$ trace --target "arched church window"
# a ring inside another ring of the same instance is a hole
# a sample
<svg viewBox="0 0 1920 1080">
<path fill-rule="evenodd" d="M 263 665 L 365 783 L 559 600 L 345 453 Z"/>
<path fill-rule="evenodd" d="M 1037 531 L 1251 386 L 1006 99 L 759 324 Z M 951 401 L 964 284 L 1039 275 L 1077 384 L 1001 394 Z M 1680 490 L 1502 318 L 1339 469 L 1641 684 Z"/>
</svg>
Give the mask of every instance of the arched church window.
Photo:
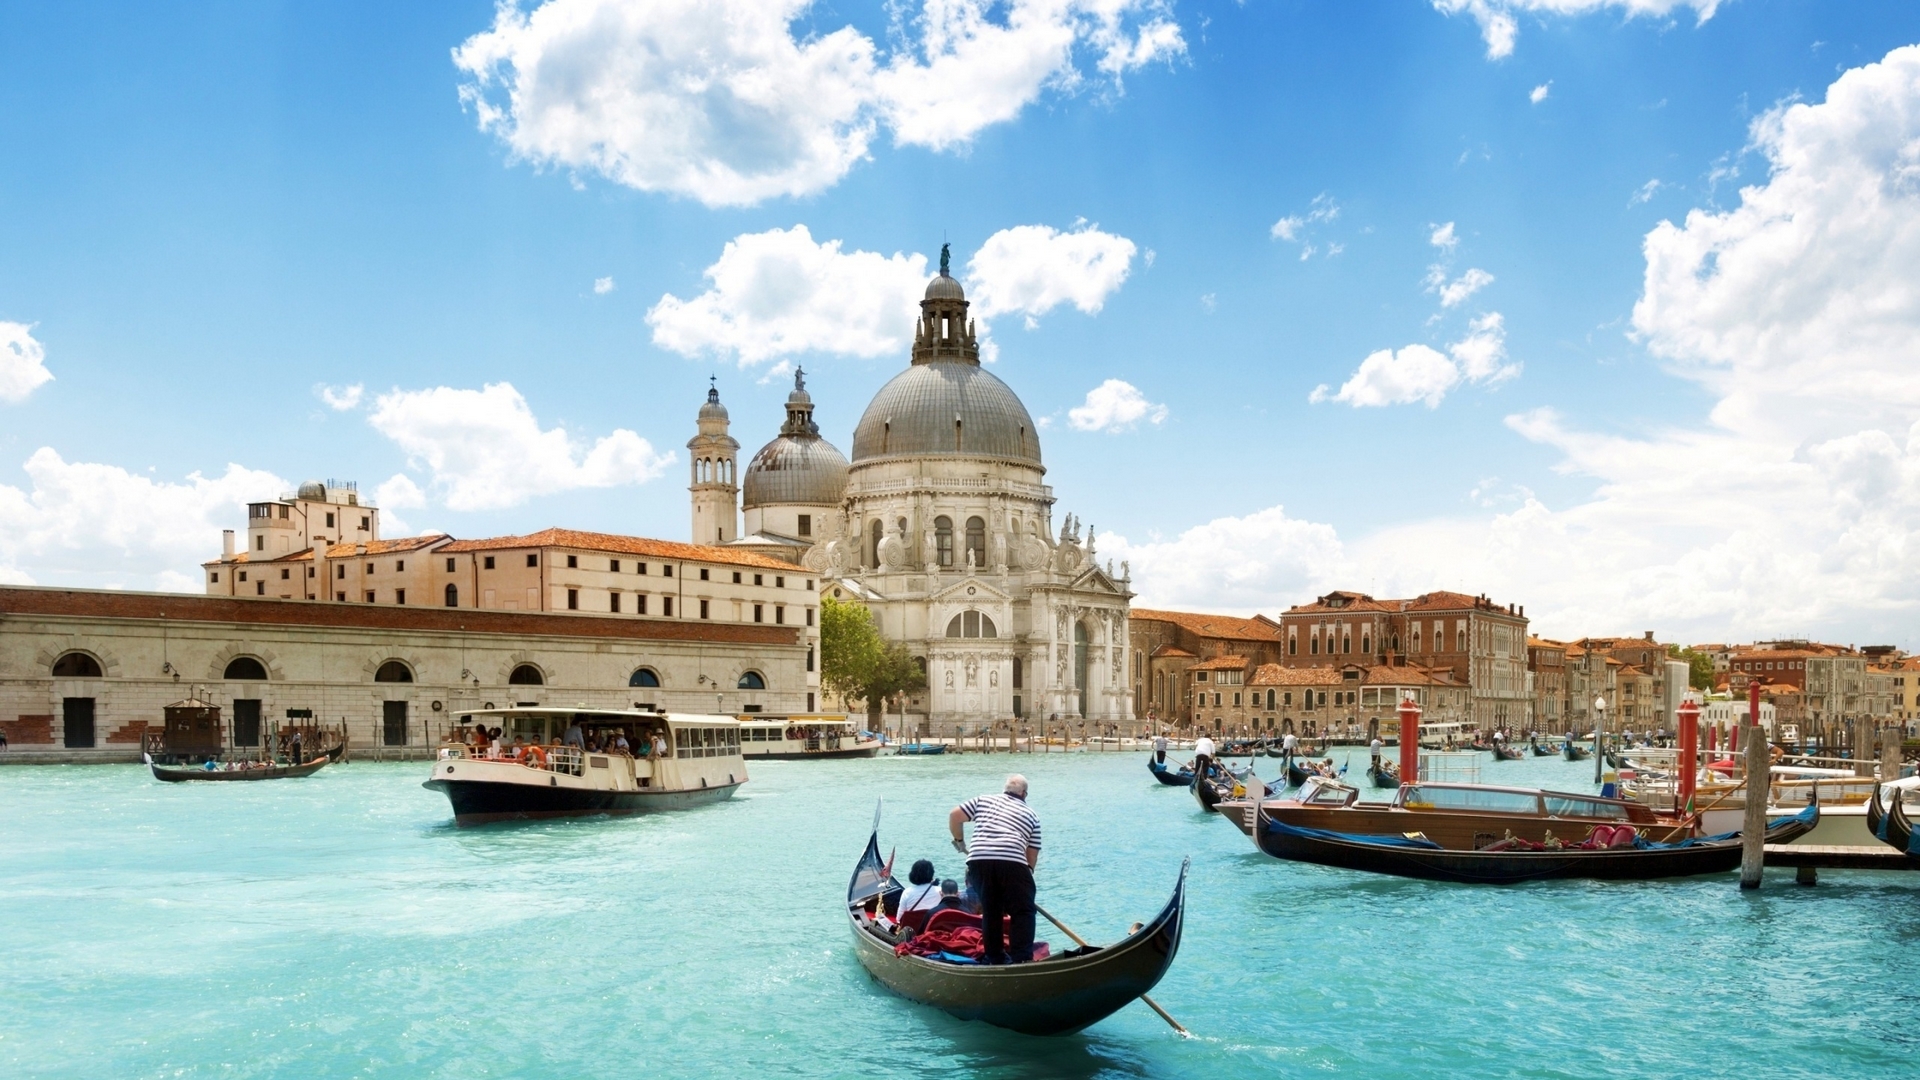
<svg viewBox="0 0 1920 1080">
<path fill-rule="evenodd" d="M 953 616 L 947 627 L 946 636 L 950 638 L 997 638 L 997 629 L 991 618 L 973 609 Z"/>
<path fill-rule="evenodd" d="M 943 515 L 935 518 L 935 534 L 938 565 L 943 568 L 950 568 L 954 565 L 953 548 L 953 523 L 949 517 Z"/>
<path fill-rule="evenodd" d="M 870 524 L 870 556 L 869 565 L 875 569 L 880 568 L 881 562 L 879 550 L 884 530 L 881 521 L 875 518 Z"/>
<path fill-rule="evenodd" d="M 985 524 L 983 519 L 974 515 L 967 520 L 965 539 L 967 551 L 971 557 L 972 566 L 984 568 L 986 552 Z"/>
</svg>

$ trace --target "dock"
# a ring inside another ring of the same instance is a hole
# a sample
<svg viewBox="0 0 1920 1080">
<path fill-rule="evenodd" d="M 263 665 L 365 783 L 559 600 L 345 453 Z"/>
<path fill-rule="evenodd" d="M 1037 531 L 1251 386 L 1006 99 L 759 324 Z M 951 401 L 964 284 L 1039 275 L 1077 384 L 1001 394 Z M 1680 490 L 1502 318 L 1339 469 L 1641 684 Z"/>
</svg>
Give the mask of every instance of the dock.
<svg viewBox="0 0 1920 1080">
<path fill-rule="evenodd" d="M 1809 885 L 1816 884 L 1818 869 L 1920 871 L 1920 861 L 1888 845 L 1861 846 L 1783 844 L 1766 844 L 1764 848 L 1764 866 L 1796 869 L 1796 882 Z"/>
</svg>

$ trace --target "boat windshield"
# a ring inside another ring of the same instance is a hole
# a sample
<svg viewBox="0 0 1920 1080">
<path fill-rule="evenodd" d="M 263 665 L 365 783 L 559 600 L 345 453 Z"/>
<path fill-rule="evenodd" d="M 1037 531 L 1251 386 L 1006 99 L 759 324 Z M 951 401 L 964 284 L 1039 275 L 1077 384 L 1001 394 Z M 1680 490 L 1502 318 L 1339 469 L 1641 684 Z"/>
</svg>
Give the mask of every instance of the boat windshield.
<svg viewBox="0 0 1920 1080">
<path fill-rule="evenodd" d="M 1408 810 L 1437 810 L 1534 815 L 1539 813 L 1538 796 L 1533 793 L 1492 788 L 1419 785 L 1406 788 L 1401 804 Z"/>
<path fill-rule="evenodd" d="M 1304 805 L 1329 806 L 1347 806 L 1357 794 L 1357 789 L 1350 788 L 1315 777 L 1309 779 L 1307 784 L 1298 795 L 1298 801 Z"/>
<path fill-rule="evenodd" d="M 1629 818 L 1626 807 L 1617 803 L 1562 794 L 1544 794 L 1544 799 L 1547 815 L 1557 817 L 1600 818 L 1624 821 Z"/>
</svg>

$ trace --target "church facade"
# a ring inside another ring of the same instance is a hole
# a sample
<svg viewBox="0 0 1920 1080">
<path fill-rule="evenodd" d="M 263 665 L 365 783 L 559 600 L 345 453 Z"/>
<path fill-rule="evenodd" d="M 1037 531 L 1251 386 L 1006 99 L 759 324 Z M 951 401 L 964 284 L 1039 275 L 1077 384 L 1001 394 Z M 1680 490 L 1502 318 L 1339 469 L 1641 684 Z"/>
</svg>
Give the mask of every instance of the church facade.
<svg viewBox="0 0 1920 1080">
<path fill-rule="evenodd" d="M 734 461 L 726 411 L 711 390 L 689 449 L 693 459 L 693 527 L 697 538 L 723 537 L 728 544 L 804 566 L 818 574 L 821 592 L 865 603 L 887 639 L 904 643 L 925 665 L 929 685 L 908 718 L 930 735 L 972 734 L 1014 722 L 1070 720 L 1099 725 L 1131 722 L 1129 574 L 1098 562 L 1091 531 L 1068 514 L 1056 527 L 1036 425 L 1012 389 L 982 366 L 968 301 L 943 261 L 922 302 L 908 366 L 878 391 L 855 426 L 850 459 L 822 437 L 800 372 L 779 434 L 753 456 L 737 489 L 746 529 L 733 537 Z"/>
</svg>

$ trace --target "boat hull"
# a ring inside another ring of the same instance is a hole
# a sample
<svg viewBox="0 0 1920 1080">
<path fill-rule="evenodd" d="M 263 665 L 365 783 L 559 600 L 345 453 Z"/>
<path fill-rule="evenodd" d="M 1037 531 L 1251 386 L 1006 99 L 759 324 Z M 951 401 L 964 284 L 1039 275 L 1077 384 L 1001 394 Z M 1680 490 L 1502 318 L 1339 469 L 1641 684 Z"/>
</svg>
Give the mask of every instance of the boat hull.
<svg viewBox="0 0 1920 1080">
<path fill-rule="evenodd" d="M 1263 852 L 1276 858 L 1389 875 L 1468 884 L 1515 884 L 1530 881 L 1562 879 L 1647 880 L 1728 872 L 1740 866 L 1742 847 L 1739 837 L 1675 848 L 1541 851 L 1466 851 L 1372 843 L 1288 826 L 1261 816 L 1256 841 Z M 1810 830 L 1815 822 L 1797 817 L 1776 822 L 1767 832 L 1768 843 L 1787 843 Z"/>
<path fill-rule="evenodd" d="M 297 766 L 289 765 L 258 769 L 209 771 L 201 768 L 168 766 L 150 762 L 149 767 L 155 779 L 165 782 L 241 782 L 304 777 L 310 776 L 335 760 L 330 757 L 322 757 Z"/>
<path fill-rule="evenodd" d="M 737 783 L 690 790 L 606 790 L 481 780 L 435 778 L 422 783 L 426 788 L 444 793 L 451 803 L 456 824 L 464 826 L 511 820 L 608 815 L 629 815 L 689 809 L 726 800 L 740 787 Z"/>
<path fill-rule="evenodd" d="M 1162 785 L 1183 787 L 1191 786 L 1193 779 L 1192 771 L 1182 769 L 1178 770 L 1170 769 L 1149 755 L 1148 762 L 1149 771 Z"/>
<path fill-rule="evenodd" d="M 878 756 L 882 745 L 876 742 L 859 746 L 829 750 L 753 752 L 743 749 L 743 757 L 749 760 L 805 760 L 871 758 Z"/>
<path fill-rule="evenodd" d="M 1066 1035 L 1081 1031 L 1150 991 L 1162 978 L 1177 954 L 1184 923 L 1184 894 L 1187 866 L 1184 862 L 1173 895 L 1161 912 L 1138 931 L 1113 945 L 1076 955 L 1005 966 L 950 964 L 910 955 L 896 957 L 892 943 L 861 924 L 857 898 L 850 887 L 848 914 L 856 959 L 878 983 L 903 998 L 940 1009 L 958 1019 L 981 1022 L 1034 1036 Z M 880 872 L 876 833 L 854 877 L 855 884 Z"/>
</svg>

